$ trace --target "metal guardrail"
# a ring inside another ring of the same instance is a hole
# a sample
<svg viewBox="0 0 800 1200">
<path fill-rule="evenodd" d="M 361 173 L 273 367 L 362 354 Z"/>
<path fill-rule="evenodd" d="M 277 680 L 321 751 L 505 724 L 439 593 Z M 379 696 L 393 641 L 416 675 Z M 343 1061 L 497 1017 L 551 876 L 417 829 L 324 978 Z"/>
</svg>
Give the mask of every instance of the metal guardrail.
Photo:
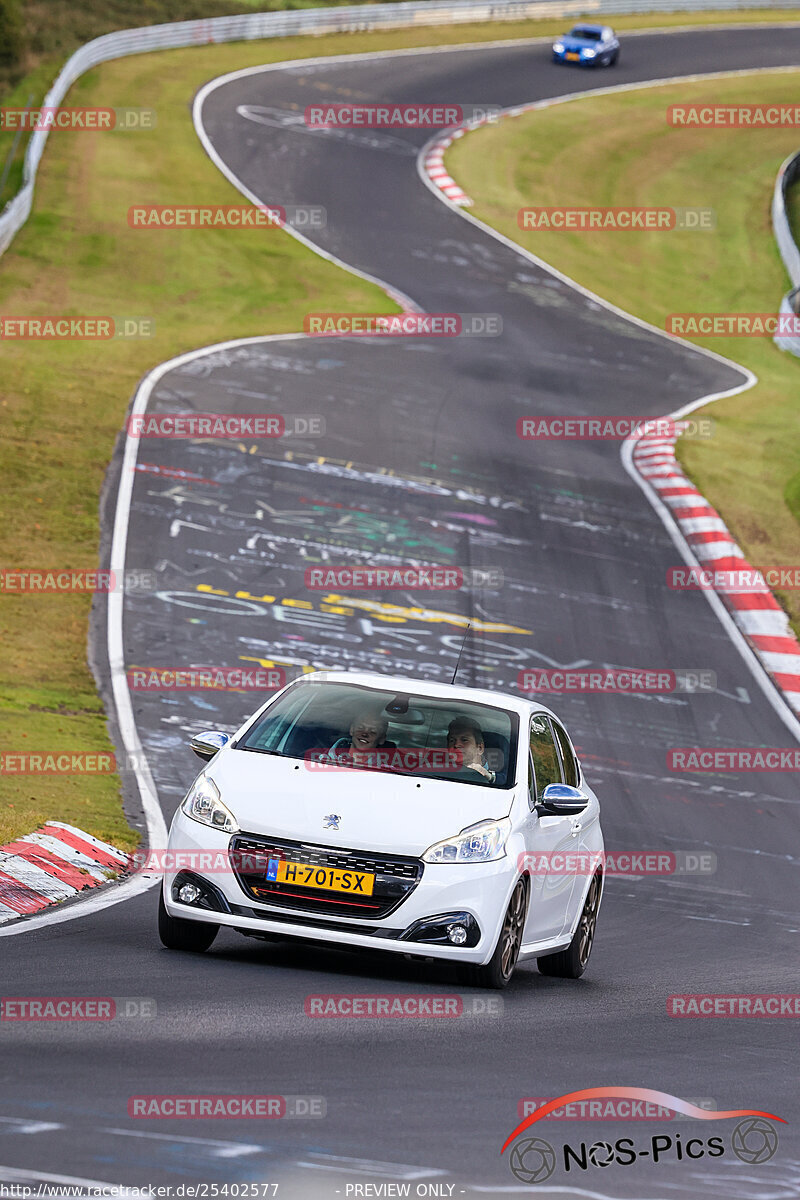
<svg viewBox="0 0 800 1200">
<path fill-rule="evenodd" d="M 800 178 L 800 151 L 785 160 L 778 173 L 773 196 L 772 211 L 773 228 L 780 253 L 792 283 L 795 288 L 800 286 L 800 249 L 795 242 L 789 223 L 786 208 L 786 199 L 789 187 Z"/>
<path fill-rule="evenodd" d="M 73 83 L 88 70 L 103 62 L 139 53 L 217 43 L 280 37 L 366 31 L 418 26 L 565 17 L 590 14 L 622 14 L 750 9 L 759 7 L 770 10 L 796 7 L 798 0 L 494 0 L 417 0 L 409 2 L 274 12 L 260 12 L 138 28 L 107 34 L 81 46 L 67 61 L 43 102 L 43 107 L 59 107 Z M 31 212 L 37 170 L 49 132 L 42 129 L 31 134 L 25 155 L 22 186 L 0 215 L 0 255 L 4 252 Z"/>
<path fill-rule="evenodd" d="M 800 178 L 800 151 L 785 160 L 779 169 L 774 188 L 772 207 L 772 220 L 774 233 L 780 254 L 794 288 L 782 299 L 779 312 L 783 315 L 800 315 L 800 248 L 795 241 L 790 225 L 786 208 L 786 201 L 789 188 Z M 774 339 L 777 346 L 800 357 L 800 337 L 789 337 L 777 335 Z"/>
</svg>

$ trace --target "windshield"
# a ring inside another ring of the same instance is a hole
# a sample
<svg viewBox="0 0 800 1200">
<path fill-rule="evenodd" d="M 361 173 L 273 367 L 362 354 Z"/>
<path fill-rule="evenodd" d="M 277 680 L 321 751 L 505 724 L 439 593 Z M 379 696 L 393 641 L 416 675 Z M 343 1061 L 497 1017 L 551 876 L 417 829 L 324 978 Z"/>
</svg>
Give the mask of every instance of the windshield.
<svg viewBox="0 0 800 1200">
<path fill-rule="evenodd" d="M 237 743 L 235 748 L 304 760 L 310 769 L 329 770 L 355 768 L 428 778 L 446 779 L 474 786 L 513 787 L 518 728 L 518 715 L 498 707 L 335 682 L 299 681 L 274 703 Z"/>
<path fill-rule="evenodd" d="M 574 27 L 569 36 L 580 39 L 592 41 L 597 41 L 601 40 L 602 31 L 600 30 L 583 27 Z"/>
</svg>

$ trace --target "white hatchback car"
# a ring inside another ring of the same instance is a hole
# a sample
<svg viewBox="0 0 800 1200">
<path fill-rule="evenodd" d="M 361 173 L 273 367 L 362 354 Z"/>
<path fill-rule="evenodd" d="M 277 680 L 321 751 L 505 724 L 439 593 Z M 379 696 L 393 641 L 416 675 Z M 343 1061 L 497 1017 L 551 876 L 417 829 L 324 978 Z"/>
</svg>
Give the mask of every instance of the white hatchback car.
<svg viewBox="0 0 800 1200">
<path fill-rule="evenodd" d="M 160 939 L 168 948 L 199 951 L 209 948 L 221 925 L 269 941 L 281 936 L 462 963 L 464 981 L 487 987 L 505 987 L 519 959 L 536 958 L 541 973 L 576 978 L 583 973 L 591 951 L 603 886 L 599 801 L 586 784 L 571 741 L 555 715 L 537 702 L 483 690 L 364 673 L 318 672 L 297 679 L 275 695 L 231 737 L 211 730 L 192 739 L 192 749 L 207 762 L 172 821 L 159 914 Z"/>
</svg>

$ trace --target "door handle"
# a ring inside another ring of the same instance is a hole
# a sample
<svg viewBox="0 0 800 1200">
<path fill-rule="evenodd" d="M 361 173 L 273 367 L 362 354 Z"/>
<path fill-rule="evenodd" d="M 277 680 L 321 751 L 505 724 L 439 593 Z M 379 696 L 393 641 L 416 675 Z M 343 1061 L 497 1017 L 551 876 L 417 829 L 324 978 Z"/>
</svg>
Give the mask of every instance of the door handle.
<svg viewBox="0 0 800 1200">
<path fill-rule="evenodd" d="M 571 826 L 571 833 L 573 837 L 577 836 L 581 831 L 583 827 L 581 820 L 573 820 Z"/>
</svg>

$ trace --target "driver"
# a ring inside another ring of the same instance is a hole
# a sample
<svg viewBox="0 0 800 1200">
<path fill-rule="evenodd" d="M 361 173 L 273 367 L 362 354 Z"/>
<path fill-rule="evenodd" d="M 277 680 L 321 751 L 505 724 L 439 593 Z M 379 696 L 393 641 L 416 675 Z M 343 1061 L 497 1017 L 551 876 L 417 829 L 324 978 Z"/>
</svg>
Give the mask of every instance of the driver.
<svg viewBox="0 0 800 1200">
<path fill-rule="evenodd" d="M 330 753 L 335 756 L 356 757 L 363 753 L 382 748 L 394 748 L 394 743 L 384 741 L 388 730 L 388 717 L 379 709 L 366 708 L 359 711 L 354 717 L 349 730 L 349 738 L 340 738 L 332 745 Z"/>
<path fill-rule="evenodd" d="M 388 729 L 388 718 L 378 710 L 365 709 L 355 716 L 350 728 L 351 749 L 359 751 L 365 751 L 375 749 L 383 745 Z"/>
<path fill-rule="evenodd" d="M 462 769 L 472 770 L 485 777 L 491 783 L 495 783 L 496 773 L 489 768 L 485 758 L 485 748 L 483 734 L 478 722 L 467 716 L 457 716 L 449 724 L 447 736 L 447 750 L 460 752 L 462 759 Z"/>
</svg>

